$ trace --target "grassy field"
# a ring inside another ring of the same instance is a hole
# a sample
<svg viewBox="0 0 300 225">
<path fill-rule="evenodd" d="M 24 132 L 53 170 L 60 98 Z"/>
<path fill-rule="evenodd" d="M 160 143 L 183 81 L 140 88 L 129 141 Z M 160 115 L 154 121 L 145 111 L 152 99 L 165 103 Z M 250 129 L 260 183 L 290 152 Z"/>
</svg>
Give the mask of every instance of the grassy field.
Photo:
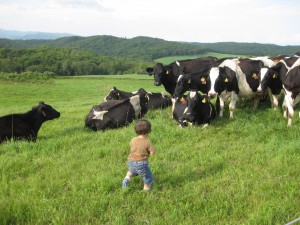
<svg viewBox="0 0 300 225">
<path fill-rule="evenodd" d="M 155 60 L 153 60 L 157 63 L 161 63 L 165 64 L 165 65 L 173 62 L 177 60 L 181 60 L 197 58 L 202 57 L 208 57 L 210 56 L 219 58 L 232 57 L 247 57 L 244 55 L 239 55 L 225 54 L 210 52 L 206 52 L 200 55 L 192 55 L 178 56 L 174 56 L 159 58 Z"/>
<path fill-rule="evenodd" d="M 60 118 L 43 124 L 36 142 L 14 141 L 0 145 L 0 224 L 62 224 L 66 225 L 83 224 L 242 224 L 284 224 L 300 217 L 300 162 L 299 133 L 300 120 L 296 115 L 292 127 L 287 128 L 280 109 L 276 111 L 272 110 L 268 101 L 262 103 L 258 110 L 253 110 L 251 101 L 243 100 L 236 111 L 236 119 L 228 120 L 228 110 L 222 118 L 218 118 L 207 128 L 195 127 L 179 128 L 171 117 L 171 108 L 148 112 L 145 117 L 152 122 L 153 130 L 149 137 L 156 146 L 157 154 L 149 160 L 155 177 L 154 189 L 152 193 L 142 193 L 143 184 L 139 178 L 132 179 L 130 187 L 127 191 L 121 190 L 121 182 L 127 170 L 128 143 L 134 135 L 133 124 L 127 127 L 103 132 L 92 132 L 84 128 L 84 119 L 93 105 L 101 102 L 113 85 L 122 90 L 132 91 L 142 87 L 149 91 L 157 92 L 164 91 L 163 87 L 154 87 L 152 77 L 140 75 L 124 75 L 122 76 L 99 76 L 60 78 L 49 84 L 0 83 L 0 115 L 25 112 L 40 101 L 44 101 L 62 113 Z"/>
</svg>

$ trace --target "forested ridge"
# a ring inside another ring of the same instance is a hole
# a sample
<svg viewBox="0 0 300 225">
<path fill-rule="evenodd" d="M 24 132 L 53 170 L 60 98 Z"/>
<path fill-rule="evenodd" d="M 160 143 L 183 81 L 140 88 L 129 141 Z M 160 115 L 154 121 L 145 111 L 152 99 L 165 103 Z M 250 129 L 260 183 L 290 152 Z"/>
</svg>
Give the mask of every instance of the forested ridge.
<svg viewBox="0 0 300 225">
<path fill-rule="evenodd" d="M 92 74 L 97 75 L 104 74 L 111 74 L 134 73 L 143 72 L 150 63 L 142 60 L 136 60 L 124 58 L 101 56 L 91 52 L 87 51 L 66 48 L 62 48 L 47 46 L 41 46 L 27 49 L 0 48 L 0 72 L 9 73 L 38 72 L 52 72 L 57 75 L 65 75 L 69 76 L 78 75 L 87 75 Z"/>
<path fill-rule="evenodd" d="M 58 75 L 116 74 L 144 72 L 146 67 L 154 64 L 153 60 L 159 58 L 173 56 L 196 55 L 200 55 L 206 52 L 213 52 L 252 56 L 260 56 L 267 55 L 272 56 L 283 55 L 293 55 L 300 50 L 300 46 L 280 46 L 272 44 L 244 43 L 227 42 L 219 43 L 193 43 L 166 41 L 161 39 L 141 36 L 129 39 L 105 35 L 97 36 L 83 37 L 77 36 L 65 37 L 52 40 L 20 40 L 0 39 L 0 72 L 10 73 L 35 72 L 52 72 Z"/>
</svg>

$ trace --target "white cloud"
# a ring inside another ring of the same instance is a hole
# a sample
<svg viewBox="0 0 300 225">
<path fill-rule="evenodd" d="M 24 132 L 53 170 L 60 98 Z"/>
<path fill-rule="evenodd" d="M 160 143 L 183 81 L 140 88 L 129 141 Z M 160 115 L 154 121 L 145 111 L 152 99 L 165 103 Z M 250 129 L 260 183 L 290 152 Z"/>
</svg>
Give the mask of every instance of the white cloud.
<svg viewBox="0 0 300 225">
<path fill-rule="evenodd" d="M 286 45 L 291 44 L 300 44 L 300 40 L 297 23 L 300 7 L 299 1 L 292 0 L 287 3 L 279 0 L 212 0 L 208 1 L 190 0 L 183 1 L 169 0 L 80 0 L 47 0 L 43 1 L 35 0 L 13 0 L 7 1 L 0 0 L 0 28 L 6 29 L 27 30 L 50 32 L 66 32 L 84 36 L 105 34 L 123 37 L 148 36 L 162 38 L 168 40 L 181 41 L 214 42 L 229 41 L 271 43 Z"/>
</svg>

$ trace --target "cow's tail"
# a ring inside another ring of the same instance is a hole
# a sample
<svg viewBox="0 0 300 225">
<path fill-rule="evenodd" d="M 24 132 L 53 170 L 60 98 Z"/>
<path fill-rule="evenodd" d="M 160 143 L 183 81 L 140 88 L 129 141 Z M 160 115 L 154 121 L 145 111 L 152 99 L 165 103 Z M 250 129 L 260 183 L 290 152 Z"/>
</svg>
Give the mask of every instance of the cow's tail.
<svg viewBox="0 0 300 225">
<path fill-rule="evenodd" d="M 216 112 L 218 116 L 220 112 L 220 101 L 219 96 L 217 96 L 216 103 Z"/>
</svg>

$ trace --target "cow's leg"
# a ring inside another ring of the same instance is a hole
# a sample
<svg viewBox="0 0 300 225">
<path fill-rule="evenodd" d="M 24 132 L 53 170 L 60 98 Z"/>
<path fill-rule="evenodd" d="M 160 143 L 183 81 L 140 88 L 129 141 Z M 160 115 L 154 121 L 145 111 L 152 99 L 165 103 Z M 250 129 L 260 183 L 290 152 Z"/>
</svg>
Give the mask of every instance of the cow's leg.
<svg viewBox="0 0 300 225">
<path fill-rule="evenodd" d="M 286 92 L 284 100 L 286 105 L 287 110 L 287 114 L 288 122 L 287 126 L 291 126 L 292 124 L 292 120 L 294 113 L 293 105 L 294 103 L 294 99 L 293 101 L 291 94 L 292 96 L 292 93 L 287 91 Z"/>
<path fill-rule="evenodd" d="M 209 126 L 209 125 L 210 124 L 206 123 L 201 127 L 204 128 L 205 128 Z"/>
<path fill-rule="evenodd" d="M 229 105 L 230 117 L 231 119 L 234 118 L 234 113 L 236 105 L 236 99 L 239 97 L 235 94 L 237 93 L 232 92 L 231 97 L 230 103 Z"/>
<path fill-rule="evenodd" d="M 219 116 L 222 117 L 223 117 L 224 109 L 225 102 L 223 98 L 223 97 L 220 96 L 219 101 L 220 99 L 220 109 Z"/>
<path fill-rule="evenodd" d="M 254 103 L 253 108 L 256 109 L 258 108 L 260 101 L 260 96 L 255 96 L 254 99 Z"/>
</svg>

